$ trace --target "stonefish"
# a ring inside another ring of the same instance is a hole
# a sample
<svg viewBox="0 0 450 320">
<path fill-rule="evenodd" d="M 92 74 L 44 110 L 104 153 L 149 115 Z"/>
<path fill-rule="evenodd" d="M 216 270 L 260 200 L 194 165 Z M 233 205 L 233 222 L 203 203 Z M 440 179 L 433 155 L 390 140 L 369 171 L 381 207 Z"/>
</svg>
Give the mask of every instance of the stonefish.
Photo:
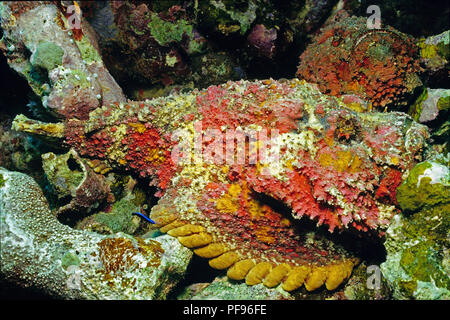
<svg viewBox="0 0 450 320">
<path fill-rule="evenodd" d="M 419 161 L 428 136 L 428 130 L 403 113 L 356 112 L 354 100 L 325 96 L 314 86 L 299 80 L 240 81 L 150 100 L 106 105 L 91 112 L 87 120 L 69 119 L 59 123 L 45 123 L 29 119 L 22 115 L 15 118 L 13 129 L 59 139 L 68 147 L 75 149 L 82 157 L 102 160 L 102 166 L 121 172 L 132 172 L 158 188 L 159 203 L 151 209 L 150 217 L 157 222 L 161 230 L 177 238 L 185 246 L 193 249 L 196 254 L 209 260 L 210 267 L 227 270 L 228 278 L 245 281 L 248 285 L 262 283 L 269 288 L 282 284 L 283 289 L 290 291 L 304 285 L 309 292 L 324 285 L 332 291 L 349 277 L 358 259 L 339 246 L 303 231 L 297 220 L 305 216 L 332 231 L 382 235 L 396 212 L 396 189 L 409 169 Z M 280 205 L 290 209 L 292 214 L 281 213 Z"/>
</svg>

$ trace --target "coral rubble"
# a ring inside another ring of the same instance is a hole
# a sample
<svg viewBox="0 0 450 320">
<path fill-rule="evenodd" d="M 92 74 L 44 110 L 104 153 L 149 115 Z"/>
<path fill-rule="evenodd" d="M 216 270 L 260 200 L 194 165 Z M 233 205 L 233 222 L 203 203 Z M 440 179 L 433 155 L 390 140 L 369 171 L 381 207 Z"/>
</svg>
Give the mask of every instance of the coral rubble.
<svg viewBox="0 0 450 320">
<path fill-rule="evenodd" d="M 163 299 L 183 274 L 193 253 L 183 247 L 175 240 L 167 236 L 151 239 L 134 238 L 123 233 L 107 236 L 85 231 L 75 230 L 58 222 L 52 214 L 40 189 L 33 179 L 21 173 L 9 171 L 0 168 L 0 232 L 2 249 L 0 255 L 2 263 L 1 272 L 6 279 L 25 287 L 33 286 L 55 297 L 71 299 Z"/>
<path fill-rule="evenodd" d="M 395 298 L 400 299 L 450 299 L 449 239 L 450 186 L 449 188 L 450 175 L 448 159 L 442 157 L 437 159 L 420 163 L 413 168 L 408 177 L 398 189 L 398 201 L 403 210 L 402 214 L 397 215 L 387 232 L 387 239 L 385 245 L 388 253 L 386 261 L 381 265 L 383 274 L 387 279 Z"/>
</svg>

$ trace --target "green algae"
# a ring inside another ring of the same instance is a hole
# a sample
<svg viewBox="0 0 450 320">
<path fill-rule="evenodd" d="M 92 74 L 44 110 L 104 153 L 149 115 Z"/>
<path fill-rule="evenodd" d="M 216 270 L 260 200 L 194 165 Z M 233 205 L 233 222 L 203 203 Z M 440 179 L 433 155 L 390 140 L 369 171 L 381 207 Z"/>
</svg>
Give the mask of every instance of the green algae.
<svg viewBox="0 0 450 320">
<path fill-rule="evenodd" d="M 183 19 L 180 20 L 176 23 L 172 23 L 164 20 L 159 17 L 156 13 L 152 13 L 151 20 L 148 25 L 151 34 L 158 43 L 163 46 L 167 45 L 172 42 L 180 42 L 184 34 L 191 36 L 193 28 L 191 24 L 187 21 Z"/>
<path fill-rule="evenodd" d="M 67 196 L 72 195 L 82 182 L 85 177 L 85 173 L 70 151 L 69 153 L 61 155 L 56 155 L 53 153 L 49 153 L 42 155 L 44 171 L 53 188 L 54 188 L 59 199 L 61 199 Z"/>
<path fill-rule="evenodd" d="M 450 288 L 450 279 L 441 265 L 442 256 L 439 249 L 433 241 L 425 241 L 411 247 L 405 249 L 402 254 L 400 261 L 401 267 L 416 281 L 420 281 L 427 282 L 434 281 L 437 287 Z"/>
<path fill-rule="evenodd" d="M 402 291 L 409 297 L 413 297 L 415 290 L 416 292 L 417 286 L 417 281 L 411 280 L 409 281 L 399 281 L 399 285 Z"/>
<path fill-rule="evenodd" d="M 423 103 L 428 97 L 428 90 L 429 89 L 425 88 L 417 99 L 411 106 L 408 113 L 410 115 L 414 118 L 415 121 L 418 121 L 422 112 L 423 104 Z"/>
<path fill-rule="evenodd" d="M 44 75 L 41 68 L 41 70 L 40 70 L 32 65 L 29 61 L 26 61 L 22 69 L 22 73 L 25 78 L 29 84 L 33 91 L 37 95 L 41 97 L 46 93 L 46 90 L 44 90 L 43 86 L 48 80 L 48 76 Z"/>
<path fill-rule="evenodd" d="M 442 97 L 438 100 L 437 105 L 438 110 L 449 110 L 450 108 L 450 95 L 449 95 Z"/>
<path fill-rule="evenodd" d="M 81 262 L 77 255 L 69 251 L 65 253 L 61 259 L 61 264 L 62 268 L 66 270 L 68 267 L 73 265 L 75 266 L 79 266 Z"/>
<path fill-rule="evenodd" d="M 411 171 L 408 177 L 397 190 L 397 200 L 402 209 L 408 212 L 417 210 L 426 205 L 431 206 L 443 203 L 449 202 L 449 188 L 448 184 L 436 183 L 432 183 L 432 178 L 425 175 L 427 170 L 429 170 L 433 167 L 433 163 L 429 162 L 423 162 L 414 167 Z M 448 177 L 442 178 L 448 182 Z"/>
<path fill-rule="evenodd" d="M 101 64 L 102 63 L 102 59 L 97 50 L 92 45 L 89 40 L 86 36 L 84 36 L 78 41 L 76 41 L 76 43 L 80 52 L 81 56 L 83 60 L 84 61 L 89 64 L 92 63 L 97 62 Z"/>
<path fill-rule="evenodd" d="M 376 59 L 377 60 L 382 61 L 386 59 L 389 56 L 391 48 L 390 47 L 388 43 L 384 44 L 381 43 L 370 47 L 368 51 L 369 56 L 370 56 Z"/>
<path fill-rule="evenodd" d="M 4 186 L 7 179 L 4 178 L 2 174 L 0 174 L 0 188 L 2 188 Z"/>
<path fill-rule="evenodd" d="M 54 90 L 58 91 L 60 96 L 66 95 L 64 88 L 68 87 L 89 88 L 91 87 L 91 83 L 88 79 L 88 75 L 84 71 L 77 69 L 67 69 L 63 68 L 65 69 L 61 69 L 61 76 L 60 80 L 56 82 L 53 86 Z"/>
<path fill-rule="evenodd" d="M 138 189 L 133 191 L 134 198 L 129 196 L 125 197 L 114 203 L 112 207 L 111 212 L 101 212 L 94 215 L 94 220 L 100 224 L 105 226 L 113 232 L 124 232 L 128 234 L 133 234 L 136 230 L 139 224 L 136 218 L 132 213 L 140 210 L 141 206 L 145 201 L 145 193 Z"/>
<path fill-rule="evenodd" d="M 440 299 L 450 296 L 450 284 L 448 260 L 448 249 L 450 245 L 449 233 L 450 227 L 450 200 L 448 159 L 442 156 L 432 160 L 420 163 L 413 168 L 407 178 L 397 190 L 397 197 L 400 207 L 404 210 L 391 225 L 387 232 L 387 239 L 385 243 L 388 252 L 387 261 L 382 264 L 382 269 L 394 291 L 394 297 L 401 299 L 409 298 L 422 299 Z"/>
<path fill-rule="evenodd" d="M 203 13 L 203 22 L 206 26 L 214 29 L 224 34 L 239 32 L 242 36 L 249 30 L 257 15 L 256 12 L 259 6 L 253 1 L 247 1 L 211 0 L 209 1 L 201 1 L 199 4 L 199 11 Z"/>
<path fill-rule="evenodd" d="M 34 53 L 31 61 L 34 66 L 40 67 L 48 71 L 50 71 L 62 64 L 64 53 L 63 49 L 55 43 L 51 42 L 44 41 L 39 43 Z"/>
</svg>

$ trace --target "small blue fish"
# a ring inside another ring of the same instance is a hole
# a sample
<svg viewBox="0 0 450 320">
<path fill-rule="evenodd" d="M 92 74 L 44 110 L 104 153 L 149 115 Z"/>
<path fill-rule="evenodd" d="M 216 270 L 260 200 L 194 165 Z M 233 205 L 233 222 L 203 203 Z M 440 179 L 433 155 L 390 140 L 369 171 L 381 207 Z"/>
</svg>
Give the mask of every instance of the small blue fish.
<svg viewBox="0 0 450 320">
<path fill-rule="evenodd" d="M 137 215 L 143 218 L 149 222 L 153 224 L 155 224 L 155 222 L 151 219 L 145 215 L 139 212 L 133 212 L 133 214 Z"/>
</svg>

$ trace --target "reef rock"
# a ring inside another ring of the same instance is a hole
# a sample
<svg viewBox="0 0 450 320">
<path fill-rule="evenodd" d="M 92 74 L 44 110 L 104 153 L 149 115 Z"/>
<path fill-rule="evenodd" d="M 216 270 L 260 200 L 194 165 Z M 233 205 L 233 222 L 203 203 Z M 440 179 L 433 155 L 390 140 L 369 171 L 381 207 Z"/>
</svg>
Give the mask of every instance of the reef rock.
<svg viewBox="0 0 450 320">
<path fill-rule="evenodd" d="M 9 66 L 23 76 L 28 82 L 33 91 L 41 98 L 42 104 L 49 113 L 59 118 L 86 118 L 89 112 L 105 103 L 111 103 L 115 101 L 126 101 L 122 91 L 104 66 L 98 50 L 98 45 L 89 25 L 83 20 L 78 27 L 71 26 L 63 13 L 68 11 L 65 7 L 61 10 L 55 5 L 40 1 L 28 2 L 13 1 L 0 3 L 0 19 L 3 32 L 1 48 L 7 58 Z"/>
<path fill-rule="evenodd" d="M 425 67 L 425 72 L 429 78 L 428 82 L 436 85 L 436 83 L 444 85 L 448 80 L 450 69 L 450 29 L 441 34 L 419 39 L 417 44 L 420 49 L 420 54 L 421 60 Z"/>
<path fill-rule="evenodd" d="M 294 298 L 287 292 L 281 289 L 271 289 L 266 287 L 262 284 L 252 286 L 248 286 L 244 283 L 237 283 L 225 277 L 219 277 L 210 283 L 202 283 L 194 284 L 185 289 L 177 298 L 180 300 L 290 300 Z"/>
<path fill-rule="evenodd" d="M 450 89 L 436 89 L 426 88 L 414 104 L 411 105 L 409 109 L 409 114 L 417 121 L 425 124 L 430 127 L 431 135 L 431 139 L 433 142 L 433 149 L 438 153 L 446 154 L 446 153 L 450 152 L 449 146 L 450 136 L 450 122 L 449 118 L 450 106 Z"/>
<path fill-rule="evenodd" d="M 448 158 L 440 157 L 440 158 L 423 162 L 415 166 L 411 171 L 408 177 L 397 190 L 397 197 L 399 204 L 403 210 L 402 214 L 396 215 L 387 231 L 385 246 L 387 250 L 387 259 L 381 266 L 382 272 L 392 290 L 395 299 L 450 299 L 450 286 L 449 239 L 450 221 L 449 217 L 450 207 L 450 174 Z"/>
<path fill-rule="evenodd" d="M 438 119 L 438 117 L 441 118 L 441 122 L 447 119 L 449 108 L 450 110 L 450 89 L 436 89 L 426 88 L 415 104 L 410 107 L 410 113 L 414 118 L 414 119 L 420 123 L 428 123 Z"/>
<path fill-rule="evenodd" d="M 48 181 L 52 187 L 54 195 L 58 200 L 59 204 L 64 204 L 57 209 L 56 214 L 58 216 L 65 214 L 80 216 L 91 213 L 103 203 L 109 202 L 113 202 L 113 197 L 103 175 L 96 174 L 87 164 L 73 149 L 67 153 L 62 155 L 57 155 L 51 152 L 42 155 L 42 165 Z"/>
<path fill-rule="evenodd" d="M 24 287 L 33 287 L 53 296 L 66 299 L 164 299 L 184 273 L 190 260 L 192 253 L 179 244 L 176 240 L 167 235 L 152 239 L 135 238 L 120 232 L 111 236 L 105 236 L 90 232 L 77 230 L 61 224 L 51 213 L 47 203 L 40 189 L 33 179 L 21 173 L 8 171 L 0 167 L 0 239 L 2 246 L 0 253 L 1 265 L 0 272 L 5 279 Z"/>
<path fill-rule="evenodd" d="M 133 235 L 137 232 L 144 233 L 153 225 L 147 223 L 132 213 L 136 212 L 143 212 L 147 209 L 146 198 L 146 194 L 141 188 L 137 186 L 137 181 L 129 176 L 125 176 L 117 175 L 113 173 L 109 173 L 107 177 L 108 183 L 113 190 L 115 195 L 115 202 L 106 207 L 100 212 L 95 213 L 78 222 L 75 227 L 76 229 L 89 230 L 104 234 L 112 234 L 118 232 L 122 232 Z"/>
</svg>

